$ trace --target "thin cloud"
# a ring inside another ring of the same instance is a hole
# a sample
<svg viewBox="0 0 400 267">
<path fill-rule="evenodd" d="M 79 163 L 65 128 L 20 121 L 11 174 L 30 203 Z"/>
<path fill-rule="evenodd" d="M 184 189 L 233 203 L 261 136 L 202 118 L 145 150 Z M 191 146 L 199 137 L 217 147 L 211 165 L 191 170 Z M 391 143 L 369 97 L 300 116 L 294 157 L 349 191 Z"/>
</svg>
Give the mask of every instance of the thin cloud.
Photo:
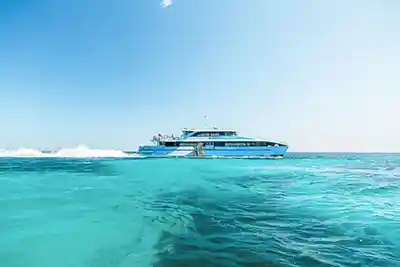
<svg viewBox="0 0 400 267">
<path fill-rule="evenodd" d="M 163 0 L 161 4 L 161 5 L 163 8 L 167 8 L 172 5 L 172 0 Z"/>
</svg>

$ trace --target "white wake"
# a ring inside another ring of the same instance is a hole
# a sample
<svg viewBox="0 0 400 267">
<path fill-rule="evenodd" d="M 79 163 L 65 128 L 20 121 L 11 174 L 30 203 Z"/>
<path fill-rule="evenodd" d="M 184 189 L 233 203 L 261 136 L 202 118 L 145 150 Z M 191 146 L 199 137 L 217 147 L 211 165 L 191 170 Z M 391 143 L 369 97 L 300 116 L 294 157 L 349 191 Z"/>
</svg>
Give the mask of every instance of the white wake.
<svg viewBox="0 0 400 267">
<path fill-rule="evenodd" d="M 82 145 L 74 148 L 64 148 L 54 152 L 45 152 L 38 150 L 34 149 L 22 148 L 11 150 L 0 149 L 0 157 L 28 157 L 37 158 L 48 157 L 71 158 L 117 158 L 134 157 L 137 155 L 131 155 L 127 153 L 120 150 L 106 149 L 92 149 Z"/>
</svg>

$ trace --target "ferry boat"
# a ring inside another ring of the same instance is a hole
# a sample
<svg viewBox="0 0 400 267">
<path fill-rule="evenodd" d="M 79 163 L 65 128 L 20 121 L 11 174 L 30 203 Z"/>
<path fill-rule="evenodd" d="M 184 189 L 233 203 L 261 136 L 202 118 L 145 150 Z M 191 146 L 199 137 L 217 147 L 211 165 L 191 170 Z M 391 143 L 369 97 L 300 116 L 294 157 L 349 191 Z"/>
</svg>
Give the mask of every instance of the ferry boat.
<svg viewBox="0 0 400 267">
<path fill-rule="evenodd" d="M 266 140 L 243 136 L 239 135 L 236 131 L 230 130 L 221 130 L 215 127 L 211 129 L 190 129 L 186 128 L 182 130 L 182 134 L 178 137 L 163 135 L 159 134 L 152 139 L 153 145 L 140 145 L 138 152 L 140 156 L 165 157 L 253 157 L 259 158 L 266 157 L 283 157 L 288 148 L 286 144 Z"/>
</svg>

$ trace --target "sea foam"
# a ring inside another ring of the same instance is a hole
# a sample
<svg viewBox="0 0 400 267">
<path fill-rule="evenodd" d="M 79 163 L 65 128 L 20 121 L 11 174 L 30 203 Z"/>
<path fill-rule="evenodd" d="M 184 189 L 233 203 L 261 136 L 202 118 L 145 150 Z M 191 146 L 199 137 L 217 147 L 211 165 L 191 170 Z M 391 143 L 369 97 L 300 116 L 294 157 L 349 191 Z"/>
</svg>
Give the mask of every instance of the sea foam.
<svg viewBox="0 0 400 267">
<path fill-rule="evenodd" d="M 39 150 L 26 148 L 21 148 L 12 150 L 0 149 L 0 157 L 14 157 L 12 158 L 25 157 L 37 158 L 48 157 L 73 158 L 122 158 L 135 156 L 124 152 L 120 150 L 108 149 L 92 149 L 86 146 L 81 145 L 74 148 L 63 148 L 57 151 L 51 152 L 44 152 Z"/>
</svg>

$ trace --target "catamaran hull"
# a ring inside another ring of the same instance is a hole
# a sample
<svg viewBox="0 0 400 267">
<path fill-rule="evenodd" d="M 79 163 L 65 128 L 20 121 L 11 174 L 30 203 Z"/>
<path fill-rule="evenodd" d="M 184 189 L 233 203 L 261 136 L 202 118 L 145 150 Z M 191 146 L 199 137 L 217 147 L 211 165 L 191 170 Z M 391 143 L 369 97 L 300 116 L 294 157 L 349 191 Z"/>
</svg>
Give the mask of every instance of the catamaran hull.
<svg viewBox="0 0 400 267">
<path fill-rule="evenodd" d="M 286 152 L 288 148 L 287 146 L 276 146 L 272 147 L 235 147 L 213 148 L 204 148 L 203 151 L 205 157 L 283 157 Z M 147 156 L 154 156 L 158 157 L 161 156 L 168 157 L 166 156 L 175 157 L 188 157 L 193 156 L 193 147 L 170 147 L 148 146 L 141 146 L 138 151 L 140 155 Z"/>
</svg>

